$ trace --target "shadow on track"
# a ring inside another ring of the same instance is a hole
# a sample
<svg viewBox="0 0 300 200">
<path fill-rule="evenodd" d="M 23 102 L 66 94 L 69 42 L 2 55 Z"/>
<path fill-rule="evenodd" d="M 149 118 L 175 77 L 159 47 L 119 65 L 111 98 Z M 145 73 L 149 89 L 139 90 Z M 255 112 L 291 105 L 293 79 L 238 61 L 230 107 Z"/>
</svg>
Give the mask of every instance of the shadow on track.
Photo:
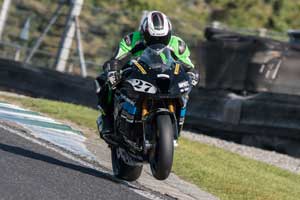
<svg viewBox="0 0 300 200">
<path fill-rule="evenodd" d="M 4 144 L 0 143 L 0 150 L 11 153 L 17 155 L 40 161 L 59 166 L 63 167 L 80 172 L 86 174 L 100 178 L 103 178 L 107 180 L 111 181 L 115 183 L 120 183 L 124 184 L 124 182 L 120 180 L 119 180 L 112 175 L 108 173 L 106 173 L 89 168 L 82 166 L 62 161 L 52 157 L 34 152 L 26 149 L 14 146 Z"/>
</svg>

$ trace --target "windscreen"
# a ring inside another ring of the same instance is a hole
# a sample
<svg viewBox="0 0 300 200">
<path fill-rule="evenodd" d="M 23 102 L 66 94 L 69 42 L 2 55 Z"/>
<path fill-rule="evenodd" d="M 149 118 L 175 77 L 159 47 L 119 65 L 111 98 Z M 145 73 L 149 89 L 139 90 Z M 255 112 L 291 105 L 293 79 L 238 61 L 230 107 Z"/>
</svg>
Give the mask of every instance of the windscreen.
<svg viewBox="0 0 300 200">
<path fill-rule="evenodd" d="M 164 45 L 160 44 L 155 44 L 157 45 L 152 45 L 146 48 L 141 56 L 139 60 L 139 62 L 145 63 L 148 67 L 150 67 L 153 69 L 165 67 L 163 68 L 171 68 L 173 63 L 175 62 L 173 58 L 172 57 L 170 49 L 168 48 Z"/>
</svg>

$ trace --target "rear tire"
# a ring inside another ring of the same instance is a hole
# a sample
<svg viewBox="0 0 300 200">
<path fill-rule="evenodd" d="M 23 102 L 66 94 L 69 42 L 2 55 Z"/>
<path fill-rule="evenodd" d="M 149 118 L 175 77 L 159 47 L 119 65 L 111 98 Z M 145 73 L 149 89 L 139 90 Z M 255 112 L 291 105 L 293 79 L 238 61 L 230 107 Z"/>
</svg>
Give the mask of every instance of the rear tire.
<svg viewBox="0 0 300 200">
<path fill-rule="evenodd" d="M 137 180 L 140 176 L 142 171 L 143 165 L 139 165 L 133 166 L 126 164 L 121 157 L 118 157 L 117 152 L 117 148 L 115 147 L 113 148 L 111 148 L 111 155 L 113 172 L 115 176 L 121 179 L 128 181 L 133 181 Z"/>
<path fill-rule="evenodd" d="M 153 158 L 150 159 L 150 165 L 152 173 L 155 178 L 159 180 L 165 180 L 169 175 L 170 174 L 173 162 L 174 147 L 174 143 L 173 143 L 175 131 L 170 117 L 169 115 L 160 115 L 156 117 L 157 133 L 157 142 Z"/>
</svg>

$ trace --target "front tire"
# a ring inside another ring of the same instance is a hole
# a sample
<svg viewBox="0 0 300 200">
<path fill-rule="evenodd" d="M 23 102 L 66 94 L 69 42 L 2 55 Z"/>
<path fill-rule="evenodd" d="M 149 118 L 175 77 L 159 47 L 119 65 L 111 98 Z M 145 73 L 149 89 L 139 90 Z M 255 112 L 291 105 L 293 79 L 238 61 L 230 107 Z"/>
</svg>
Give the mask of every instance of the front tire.
<svg viewBox="0 0 300 200">
<path fill-rule="evenodd" d="M 157 135 L 157 141 L 155 149 L 154 155 L 150 160 L 150 165 L 152 173 L 155 178 L 159 180 L 165 180 L 169 175 L 170 174 L 173 162 L 174 146 L 173 139 L 174 141 L 174 135 L 175 131 L 170 117 L 169 115 L 158 115 L 156 119 Z"/>
<path fill-rule="evenodd" d="M 133 166 L 126 164 L 121 157 L 118 157 L 117 152 L 118 148 L 114 147 L 112 148 L 111 149 L 111 156 L 113 172 L 115 176 L 121 179 L 128 181 L 133 181 L 137 180 L 140 176 L 142 171 L 143 165 L 139 165 Z"/>
</svg>

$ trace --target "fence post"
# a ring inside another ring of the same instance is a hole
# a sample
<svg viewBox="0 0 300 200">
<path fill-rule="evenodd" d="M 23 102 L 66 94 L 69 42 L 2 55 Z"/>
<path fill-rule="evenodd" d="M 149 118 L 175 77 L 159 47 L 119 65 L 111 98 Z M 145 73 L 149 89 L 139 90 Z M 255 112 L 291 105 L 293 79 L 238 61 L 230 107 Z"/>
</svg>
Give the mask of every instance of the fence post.
<svg viewBox="0 0 300 200">
<path fill-rule="evenodd" d="M 69 2 L 70 6 L 70 10 L 68 18 L 66 24 L 64 33 L 62 37 L 60 45 L 56 59 L 55 64 L 55 69 L 58 71 L 64 72 L 66 70 L 66 66 L 69 56 L 76 30 L 76 17 L 80 17 L 79 16 L 81 12 L 84 1 L 85 0 L 70 0 Z"/>
<path fill-rule="evenodd" d="M 267 37 L 267 34 L 268 30 L 264 28 L 260 28 L 258 31 L 259 33 L 259 37 Z"/>
<path fill-rule="evenodd" d="M 218 21 L 213 21 L 212 24 L 212 28 L 219 29 L 221 28 L 221 23 Z"/>
<path fill-rule="evenodd" d="M 87 77 L 86 63 L 85 60 L 83 48 L 81 40 L 81 36 L 80 27 L 79 18 L 77 17 L 75 18 L 76 26 L 76 32 L 77 48 L 80 60 L 81 73 L 82 77 Z"/>
<path fill-rule="evenodd" d="M 20 61 L 21 53 L 21 51 L 22 47 L 18 45 L 16 48 L 16 50 L 14 58 L 15 61 Z"/>
<path fill-rule="evenodd" d="M 0 16 L 0 40 L 2 40 L 3 33 L 5 26 L 6 22 L 9 9 L 11 4 L 11 0 L 4 0 L 2 7 L 1 13 Z"/>
</svg>

